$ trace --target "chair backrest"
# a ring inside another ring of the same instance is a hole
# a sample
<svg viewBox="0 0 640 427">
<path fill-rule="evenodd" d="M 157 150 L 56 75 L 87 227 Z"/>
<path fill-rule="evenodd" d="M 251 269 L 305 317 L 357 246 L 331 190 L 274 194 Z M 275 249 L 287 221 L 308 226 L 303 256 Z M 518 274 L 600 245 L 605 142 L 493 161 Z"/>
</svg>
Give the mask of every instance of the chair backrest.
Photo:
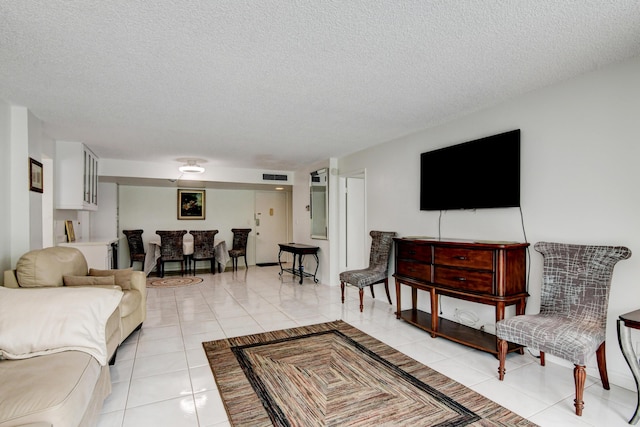
<svg viewBox="0 0 640 427">
<path fill-rule="evenodd" d="M 189 234 L 193 235 L 194 243 L 194 250 L 193 257 L 198 259 L 203 258 L 213 258 L 215 254 L 215 236 L 218 232 L 218 230 L 190 230 Z"/>
<path fill-rule="evenodd" d="M 396 235 L 396 232 L 372 231 L 369 233 L 372 238 L 372 243 L 369 260 L 369 269 L 388 272 L 388 266 L 390 254 L 393 243 L 393 239 Z"/>
<path fill-rule="evenodd" d="M 631 252 L 628 248 L 620 246 L 605 246 L 583 245 L 543 242 L 539 242 L 533 247 L 544 256 L 542 292 L 541 297 L 541 314 L 552 314 L 566 317 L 602 328 L 606 327 L 606 318 L 612 273 L 616 262 L 631 257 Z"/>
<path fill-rule="evenodd" d="M 232 250 L 246 250 L 247 242 L 248 240 L 248 236 L 252 229 L 246 229 L 234 228 L 231 230 L 233 233 L 233 241 Z"/>
<path fill-rule="evenodd" d="M 161 258 L 164 260 L 182 260 L 184 255 L 183 250 L 183 236 L 188 233 L 186 230 L 168 231 L 160 231 L 155 232 L 161 237 Z"/>
<path fill-rule="evenodd" d="M 129 250 L 130 255 L 143 254 L 145 253 L 144 246 L 142 238 L 143 230 L 141 229 L 137 229 L 135 230 L 123 230 L 123 234 L 125 234 L 127 238 Z"/>
</svg>

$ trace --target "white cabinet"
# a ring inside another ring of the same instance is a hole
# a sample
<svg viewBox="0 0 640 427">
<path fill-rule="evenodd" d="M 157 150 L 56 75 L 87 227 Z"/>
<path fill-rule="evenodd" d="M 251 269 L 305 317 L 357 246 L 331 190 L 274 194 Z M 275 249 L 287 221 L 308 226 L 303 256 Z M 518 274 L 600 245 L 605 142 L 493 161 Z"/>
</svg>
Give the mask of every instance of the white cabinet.
<svg viewBox="0 0 640 427">
<path fill-rule="evenodd" d="M 56 209 L 83 210 L 96 211 L 98 206 L 98 158 L 90 149 L 80 142 L 56 141 Z"/>
<path fill-rule="evenodd" d="M 73 247 L 81 251 L 85 257 L 89 268 L 100 269 L 111 269 L 115 267 L 114 262 L 114 255 L 113 251 L 118 249 L 117 248 L 118 239 L 109 239 L 102 241 L 78 242 L 60 243 L 59 246 Z"/>
</svg>

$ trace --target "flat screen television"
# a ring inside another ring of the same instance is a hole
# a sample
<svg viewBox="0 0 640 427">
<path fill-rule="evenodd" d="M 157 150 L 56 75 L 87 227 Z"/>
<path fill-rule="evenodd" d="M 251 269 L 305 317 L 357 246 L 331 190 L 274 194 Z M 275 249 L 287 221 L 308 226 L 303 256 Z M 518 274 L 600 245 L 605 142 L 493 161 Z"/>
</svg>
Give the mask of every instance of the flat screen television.
<svg viewBox="0 0 640 427">
<path fill-rule="evenodd" d="M 420 209 L 425 211 L 438 210 L 471 209 L 520 207 L 520 129 L 507 132 L 427 152 L 421 154 L 420 201 Z"/>
</svg>

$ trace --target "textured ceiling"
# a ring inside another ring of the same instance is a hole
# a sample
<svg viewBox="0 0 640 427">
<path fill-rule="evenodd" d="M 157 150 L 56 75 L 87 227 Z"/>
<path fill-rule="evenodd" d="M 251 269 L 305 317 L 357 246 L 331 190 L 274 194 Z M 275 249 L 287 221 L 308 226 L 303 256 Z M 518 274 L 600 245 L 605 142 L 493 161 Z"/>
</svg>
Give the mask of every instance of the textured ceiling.
<svg viewBox="0 0 640 427">
<path fill-rule="evenodd" d="M 50 138 L 84 141 L 101 157 L 164 162 L 186 157 L 204 158 L 209 165 L 289 170 L 330 157 L 336 157 L 403 136 L 619 60 L 640 55 L 640 2 L 636 0 L 536 0 L 532 1 L 506 0 L 387 0 L 264 0 L 156 1 L 108 0 L 1 0 L 0 5 L 0 99 L 26 107 L 44 123 L 44 131 Z"/>
</svg>

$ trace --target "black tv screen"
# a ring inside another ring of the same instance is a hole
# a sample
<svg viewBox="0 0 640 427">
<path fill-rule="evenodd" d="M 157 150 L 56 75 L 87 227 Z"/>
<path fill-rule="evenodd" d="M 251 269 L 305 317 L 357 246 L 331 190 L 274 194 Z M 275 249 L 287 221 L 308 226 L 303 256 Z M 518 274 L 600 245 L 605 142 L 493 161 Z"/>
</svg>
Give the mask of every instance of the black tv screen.
<svg viewBox="0 0 640 427">
<path fill-rule="evenodd" d="M 420 210 L 434 210 L 473 209 L 515 207 L 520 207 L 520 129 L 511 131 L 435 150 L 421 154 Z"/>
</svg>

